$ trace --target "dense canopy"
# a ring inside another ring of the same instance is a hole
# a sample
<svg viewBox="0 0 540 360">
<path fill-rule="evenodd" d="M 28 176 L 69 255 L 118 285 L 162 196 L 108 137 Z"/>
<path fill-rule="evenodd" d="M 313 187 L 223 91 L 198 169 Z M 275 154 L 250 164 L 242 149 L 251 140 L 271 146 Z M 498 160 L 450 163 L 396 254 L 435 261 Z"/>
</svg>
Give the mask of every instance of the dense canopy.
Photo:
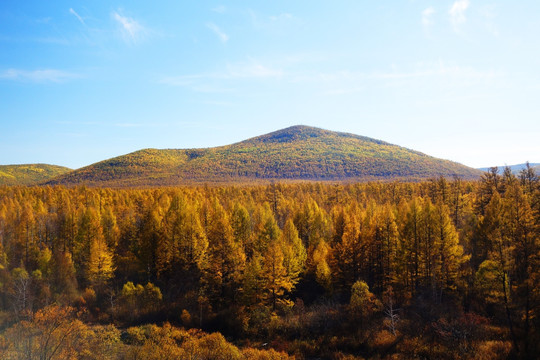
<svg viewBox="0 0 540 360">
<path fill-rule="evenodd" d="M 447 180 L 443 177 L 420 183 L 379 183 L 333 184 L 313 183 L 116 190 L 80 187 L 0 187 L 0 303 L 3 340 L 0 353 L 21 354 L 21 337 L 43 335 L 43 322 L 54 320 L 57 312 L 84 311 L 83 324 L 99 332 L 96 326 L 111 325 L 110 331 L 120 331 L 111 349 L 118 358 L 127 351 L 146 351 L 167 342 L 171 351 L 185 352 L 190 340 L 208 350 L 207 335 L 182 332 L 179 327 L 222 333 L 244 352 L 265 345 L 293 356 L 329 358 L 387 356 L 438 358 L 505 358 L 510 355 L 526 358 L 538 352 L 540 287 L 540 180 L 531 168 L 514 177 L 509 169 L 500 174 L 493 168 L 478 181 Z M 213 339 L 223 346 L 230 346 L 220 337 Z M 138 326 L 155 322 L 156 328 Z"/>
</svg>

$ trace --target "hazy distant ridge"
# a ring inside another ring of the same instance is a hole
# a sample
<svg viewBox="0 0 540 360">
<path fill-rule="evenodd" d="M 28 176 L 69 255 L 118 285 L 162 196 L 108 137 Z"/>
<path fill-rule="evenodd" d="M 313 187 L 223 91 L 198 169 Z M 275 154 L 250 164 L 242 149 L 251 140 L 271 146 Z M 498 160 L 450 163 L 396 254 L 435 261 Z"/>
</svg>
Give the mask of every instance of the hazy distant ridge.
<svg viewBox="0 0 540 360">
<path fill-rule="evenodd" d="M 521 163 L 523 164 L 509 165 L 497 166 L 501 174 L 503 170 L 504 172 L 504 168 L 508 166 L 511 169 L 512 173 L 517 174 L 522 170 L 526 168 L 526 163 Z M 540 163 L 529 163 L 529 166 L 539 172 L 540 168 Z M 484 172 L 489 171 L 490 167 L 485 167 L 483 168 L 482 168 L 477 169 Z"/>
<path fill-rule="evenodd" d="M 468 178 L 479 177 L 479 171 L 454 162 L 438 159 L 424 154 L 382 141 L 352 134 L 331 131 L 305 126 L 295 126 L 230 145 L 212 148 L 196 149 L 145 149 L 90 165 L 58 177 L 47 183 L 72 185 L 85 183 L 94 186 L 150 186 L 211 183 L 244 182 L 278 180 L 297 180 L 338 181 L 391 179 L 395 178 L 422 179 L 439 176 L 451 176 L 456 175 Z"/>
</svg>

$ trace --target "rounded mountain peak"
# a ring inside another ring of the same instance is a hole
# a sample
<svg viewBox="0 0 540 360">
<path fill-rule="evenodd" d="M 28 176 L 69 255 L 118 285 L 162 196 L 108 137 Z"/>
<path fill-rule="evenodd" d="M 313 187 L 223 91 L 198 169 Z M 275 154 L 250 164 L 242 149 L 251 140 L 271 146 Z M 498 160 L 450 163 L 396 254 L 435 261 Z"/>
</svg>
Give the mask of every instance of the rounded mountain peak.
<svg viewBox="0 0 540 360">
<path fill-rule="evenodd" d="M 303 125 L 297 125 L 266 134 L 252 139 L 265 143 L 269 142 L 282 143 L 287 143 L 292 141 L 303 140 L 319 137 L 331 134 L 333 132 L 326 130 L 322 129 Z"/>
</svg>

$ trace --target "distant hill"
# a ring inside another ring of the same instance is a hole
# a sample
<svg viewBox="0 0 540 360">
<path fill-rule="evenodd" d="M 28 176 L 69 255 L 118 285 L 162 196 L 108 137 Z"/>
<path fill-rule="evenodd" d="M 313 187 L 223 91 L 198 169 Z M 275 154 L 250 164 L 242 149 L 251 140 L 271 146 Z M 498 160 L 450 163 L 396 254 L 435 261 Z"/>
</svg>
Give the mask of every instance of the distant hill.
<svg viewBox="0 0 540 360">
<path fill-rule="evenodd" d="M 44 164 L 25 164 L 21 165 L 0 165 L 0 185 L 34 185 L 51 179 L 65 173 L 71 171 L 71 169 L 61 166 Z"/>
<path fill-rule="evenodd" d="M 60 176 L 47 183 L 56 184 L 122 187 L 127 186 L 151 186 L 208 183 L 248 182 L 278 180 L 358 181 L 385 179 L 424 179 L 433 177 L 458 175 L 468 179 L 480 176 L 481 172 L 457 163 L 432 157 L 424 154 L 382 141 L 347 133 L 336 132 L 305 126 L 295 126 L 230 145 L 212 148 L 196 149 L 145 149 L 97 163 Z"/>
<path fill-rule="evenodd" d="M 520 171 L 526 168 L 526 163 L 521 163 L 523 164 L 497 166 L 499 170 L 500 174 L 501 173 L 503 172 L 505 167 L 507 166 L 511 168 L 512 173 L 516 174 L 516 175 L 520 173 Z M 540 163 L 529 163 L 530 167 L 534 169 L 538 175 L 540 172 Z M 479 168 L 478 170 L 485 172 L 489 170 L 491 168 L 487 167 L 484 167 L 486 168 Z"/>
</svg>

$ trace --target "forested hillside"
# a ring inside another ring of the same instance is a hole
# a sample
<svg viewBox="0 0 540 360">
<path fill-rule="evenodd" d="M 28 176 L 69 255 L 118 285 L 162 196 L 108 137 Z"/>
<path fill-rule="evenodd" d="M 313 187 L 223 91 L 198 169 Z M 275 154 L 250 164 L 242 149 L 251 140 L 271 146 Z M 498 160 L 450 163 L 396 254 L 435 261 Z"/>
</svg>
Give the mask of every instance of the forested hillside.
<svg viewBox="0 0 540 360">
<path fill-rule="evenodd" d="M 36 185 L 42 182 L 47 181 L 62 174 L 69 172 L 71 169 L 62 166 L 43 164 L 25 164 L 23 165 L 0 165 L 0 185 Z"/>
<path fill-rule="evenodd" d="M 440 176 L 451 177 L 455 175 L 469 179 L 478 178 L 482 172 L 453 162 L 439 159 L 382 141 L 345 133 L 334 132 L 306 126 L 296 126 L 234 144 L 220 147 L 203 149 L 169 149 L 165 150 L 147 149 L 103 161 L 69 173 L 48 182 L 50 184 L 79 185 L 120 187 L 176 185 L 214 183 L 220 184 L 237 183 L 251 183 L 267 180 L 365 181 L 379 179 L 400 179 L 417 180 Z"/>
<path fill-rule="evenodd" d="M 540 351 L 540 264 L 540 180 L 530 168 L 516 177 L 509 170 L 500 175 L 493 169 L 474 182 L 441 178 L 419 183 L 370 183 L 335 185 L 315 183 L 256 186 L 195 187 L 119 190 L 79 187 L 0 187 L 0 358 L 34 358 L 48 350 L 43 344 L 58 344 L 58 354 L 84 353 L 87 358 L 167 358 L 221 354 L 227 358 L 364 358 L 501 359 L 511 357 L 534 358 Z"/>
</svg>

